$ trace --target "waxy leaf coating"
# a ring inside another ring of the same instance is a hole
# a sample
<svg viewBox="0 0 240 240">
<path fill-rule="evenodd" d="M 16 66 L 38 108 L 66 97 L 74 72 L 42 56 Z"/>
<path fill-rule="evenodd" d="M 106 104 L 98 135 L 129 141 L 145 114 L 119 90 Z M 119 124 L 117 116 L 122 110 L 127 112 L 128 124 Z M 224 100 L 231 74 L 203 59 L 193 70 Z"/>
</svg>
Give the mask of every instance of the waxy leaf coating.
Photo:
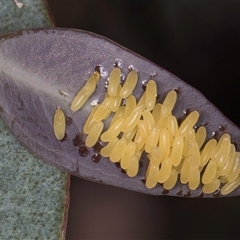
<svg viewBox="0 0 240 240">
<path fill-rule="evenodd" d="M 202 194 L 200 187 L 193 191 L 189 191 L 188 187 L 179 183 L 171 190 L 167 191 L 159 184 L 154 189 L 147 189 L 143 183 L 148 161 L 146 155 L 142 156 L 140 169 L 136 177 L 130 178 L 118 167 L 107 159 L 98 155 L 102 145 L 98 143 L 93 147 L 87 148 L 84 143 L 83 126 L 92 108 L 91 102 L 95 100 L 102 101 L 105 95 L 105 83 L 110 72 L 115 65 L 119 66 L 125 76 L 131 68 L 137 69 L 139 77 L 137 85 L 133 92 L 138 100 L 144 91 L 142 82 L 151 78 L 156 81 L 158 92 L 158 101 L 162 101 L 168 92 L 174 89 L 179 94 L 173 113 L 180 121 L 186 117 L 186 112 L 197 110 L 200 114 L 198 125 L 204 125 L 207 129 L 207 139 L 215 135 L 217 139 L 223 132 L 229 133 L 238 151 L 240 150 L 240 130 L 217 109 L 199 92 L 167 71 L 149 61 L 105 38 L 86 31 L 61 29 L 40 29 L 38 30 L 25 30 L 1 37 L 0 42 L 0 103 L 1 115 L 18 139 L 40 158 L 59 168 L 72 174 L 86 179 L 116 186 L 153 195 L 164 195 L 198 197 L 212 197 L 214 194 L 206 195 Z M 72 112 L 70 106 L 75 96 L 84 85 L 96 68 L 100 69 L 101 77 L 98 83 L 96 91 L 79 111 Z M 54 112 L 59 106 L 67 116 L 66 137 L 60 141 L 55 137 L 53 129 L 53 120 Z M 239 195 L 239 189 L 227 196 Z M 221 133 L 219 129 L 225 130 Z"/>
</svg>

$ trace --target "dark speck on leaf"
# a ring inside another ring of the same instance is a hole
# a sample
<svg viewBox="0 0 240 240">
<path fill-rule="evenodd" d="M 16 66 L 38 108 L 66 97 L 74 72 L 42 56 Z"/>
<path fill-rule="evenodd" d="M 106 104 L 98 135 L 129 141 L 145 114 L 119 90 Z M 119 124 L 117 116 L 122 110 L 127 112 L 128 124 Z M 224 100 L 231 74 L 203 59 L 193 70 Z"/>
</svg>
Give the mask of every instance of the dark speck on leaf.
<svg viewBox="0 0 240 240">
<path fill-rule="evenodd" d="M 72 121 L 72 118 L 70 116 L 66 116 L 66 124 L 67 126 L 71 125 Z"/>
<path fill-rule="evenodd" d="M 97 142 L 93 147 L 94 152 L 96 153 L 100 153 L 100 151 L 103 147 L 100 142 Z"/>
<path fill-rule="evenodd" d="M 222 125 L 219 126 L 219 131 L 222 132 L 223 132 L 227 129 Z"/>
<path fill-rule="evenodd" d="M 94 153 L 92 156 L 92 161 L 96 163 L 98 163 L 101 159 L 101 155 L 98 153 Z"/>
<path fill-rule="evenodd" d="M 162 192 L 162 194 L 168 194 L 169 192 L 169 190 L 164 189 Z"/>
<path fill-rule="evenodd" d="M 76 146 L 80 146 L 84 144 L 84 135 L 81 133 L 80 133 L 76 134 L 76 135 L 73 139 L 73 145 Z"/>
<path fill-rule="evenodd" d="M 177 196 L 182 196 L 183 195 L 182 190 L 180 190 L 177 192 Z"/>
<path fill-rule="evenodd" d="M 88 156 L 89 152 L 88 148 L 87 147 L 83 145 L 84 146 L 80 146 L 79 148 L 79 152 L 78 150 L 80 156 L 83 157 L 84 157 Z"/>
</svg>

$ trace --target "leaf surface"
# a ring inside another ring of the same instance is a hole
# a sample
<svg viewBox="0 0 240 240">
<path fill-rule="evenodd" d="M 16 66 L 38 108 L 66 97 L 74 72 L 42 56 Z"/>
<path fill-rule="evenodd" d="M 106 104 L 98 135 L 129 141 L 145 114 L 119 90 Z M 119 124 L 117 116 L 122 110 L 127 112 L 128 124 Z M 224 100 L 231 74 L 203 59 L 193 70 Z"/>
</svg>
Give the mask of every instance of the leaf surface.
<svg viewBox="0 0 240 240">
<path fill-rule="evenodd" d="M 74 175 L 90 180 L 120 187 L 149 194 L 158 195 L 166 194 L 161 185 L 159 185 L 153 189 L 147 189 L 142 181 L 144 177 L 148 162 L 145 154 L 141 160 L 143 164 L 137 176 L 131 179 L 107 159 L 102 157 L 96 164 L 93 157 L 99 154 L 99 145 L 89 149 L 84 146 L 84 138 L 76 147 L 73 140 L 77 134 L 82 133 L 82 127 L 92 108 L 91 102 L 96 99 L 101 101 L 105 94 L 105 82 L 110 71 L 116 63 L 120 66 L 124 75 L 128 73 L 128 68 L 137 68 L 139 75 L 139 81 L 133 93 L 138 99 L 144 91 L 142 81 L 148 80 L 152 76 L 157 83 L 159 96 L 158 100 L 162 101 L 169 90 L 176 89 L 178 93 L 178 100 L 173 112 L 180 121 L 185 118 L 185 112 L 196 110 L 200 113 L 199 125 L 203 125 L 207 127 L 208 138 L 220 134 L 219 127 L 230 134 L 239 152 L 240 138 L 240 130 L 208 101 L 201 93 L 162 68 L 107 39 L 92 33 L 78 30 L 58 29 L 43 29 L 41 30 L 27 30 L 4 36 L 0 39 L 0 88 L 1 114 L 6 122 L 17 137 L 22 142 L 39 157 L 62 170 L 66 171 Z M 73 113 L 70 109 L 71 102 L 96 67 L 100 67 L 102 76 L 96 91 L 81 110 Z M 66 131 L 66 139 L 58 141 L 54 135 L 53 128 L 53 117 L 56 107 L 61 107 L 68 117 L 68 125 Z M 193 197 L 202 196 L 200 187 L 194 191 L 189 192 L 187 186 L 178 183 L 167 195 L 176 196 L 181 190 L 182 196 L 186 195 Z M 238 189 L 228 196 L 238 195 Z M 204 195 L 205 198 L 213 195 Z"/>
<path fill-rule="evenodd" d="M 25 148 L 19 144 L 0 117 L 0 217 L 0 238 L 3 239 L 65 239 L 66 226 L 67 222 L 67 214 L 69 203 L 70 175 L 62 172 L 55 168 L 46 164 L 34 156 Z M 54 25 L 49 12 L 45 1 L 39 0 L 35 1 L 21 0 L 5 0 L 0 2 L 0 34 L 25 28 L 50 27 Z"/>
<path fill-rule="evenodd" d="M 5 32 L 10 32 L 22 29 L 30 28 L 47 27 L 53 27 L 54 24 L 51 18 L 51 15 L 48 10 L 48 6 L 45 0 L 38 0 L 34 1 L 24 0 L 9 0 L 5 1 L 0 1 L 0 15 L 1 19 L 0 30 L 0 34 L 7 33 Z"/>
<path fill-rule="evenodd" d="M 0 220 L 1 224 L 0 231 L 0 239 L 34 239 L 39 238 L 44 239 L 65 239 L 67 212 L 69 201 L 68 197 L 70 184 L 68 174 L 61 172 L 57 169 L 47 164 L 33 156 L 25 147 L 21 146 L 17 140 L 7 128 L 0 118 L 0 201 L 1 205 L 0 212 Z"/>
</svg>

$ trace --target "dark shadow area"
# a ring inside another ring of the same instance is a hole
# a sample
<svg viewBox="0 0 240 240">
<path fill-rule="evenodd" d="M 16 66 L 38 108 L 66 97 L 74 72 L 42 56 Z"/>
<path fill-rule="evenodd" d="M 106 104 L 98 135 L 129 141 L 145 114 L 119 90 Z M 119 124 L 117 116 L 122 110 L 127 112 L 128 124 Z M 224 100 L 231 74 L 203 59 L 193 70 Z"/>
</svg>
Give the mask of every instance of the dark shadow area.
<svg viewBox="0 0 240 240">
<path fill-rule="evenodd" d="M 51 9 L 58 27 L 76 28 L 94 32 L 109 38 L 123 46 L 149 59 L 155 63 L 171 72 L 200 91 L 230 119 L 240 127 L 239 101 L 240 77 L 240 3 L 234 2 L 187 2 L 145 1 L 141 0 L 125 1 L 83 0 L 79 1 L 63 0 L 48 0 Z M 238 226 L 240 219 L 240 197 L 216 199 L 195 199 L 164 197 L 154 197 L 94 183 L 72 177 L 71 196 L 67 235 L 67 239 L 92 239 L 96 238 L 109 239 L 233 239 L 239 239 Z"/>
</svg>

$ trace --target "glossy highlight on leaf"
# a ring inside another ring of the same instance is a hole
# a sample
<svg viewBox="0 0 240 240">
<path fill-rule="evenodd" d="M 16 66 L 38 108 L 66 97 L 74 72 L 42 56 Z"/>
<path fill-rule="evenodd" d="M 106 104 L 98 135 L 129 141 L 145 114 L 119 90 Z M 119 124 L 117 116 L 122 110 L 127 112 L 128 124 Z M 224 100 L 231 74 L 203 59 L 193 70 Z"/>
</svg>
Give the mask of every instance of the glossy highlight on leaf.
<svg viewBox="0 0 240 240">
<path fill-rule="evenodd" d="M 205 126 L 207 130 L 207 139 L 211 138 L 213 134 L 219 133 L 219 126 L 224 126 L 224 132 L 230 133 L 232 142 L 236 145 L 236 150 L 240 150 L 240 130 L 207 100 L 201 93 L 162 68 L 130 51 L 105 38 L 92 33 L 78 30 L 56 29 L 43 29 L 39 30 L 26 30 L 3 36 L 0 40 L 0 91 L 1 115 L 18 139 L 22 142 L 34 153 L 42 159 L 57 167 L 74 175 L 91 180 L 149 194 L 158 195 L 199 197 L 212 197 L 213 194 L 206 195 L 201 193 L 201 187 L 189 192 L 188 186 L 178 183 L 172 190 L 165 190 L 159 183 L 154 189 L 147 189 L 143 183 L 148 162 L 146 154 L 141 159 L 142 164 L 136 177 L 130 178 L 114 164 L 110 163 L 109 159 L 99 156 L 101 145 L 90 147 L 84 145 L 85 137 L 82 133 L 83 126 L 90 112 L 93 107 L 91 103 L 98 100 L 102 101 L 105 95 L 105 83 L 111 69 L 115 66 L 121 65 L 122 72 L 126 76 L 129 69 L 134 67 L 138 72 L 139 80 L 133 94 L 138 100 L 144 91 L 142 82 L 152 77 L 156 81 L 158 92 L 158 101 L 162 101 L 169 91 L 174 90 L 178 91 L 178 99 L 173 112 L 179 121 L 184 120 L 186 111 L 198 111 L 200 115 L 198 126 Z M 75 96 L 84 85 L 95 69 L 99 69 L 101 76 L 95 92 L 79 111 L 72 112 L 70 106 Z M 57 140 L 53 131 L 53 116 L 56 108 L 61 108 L 71 121 L 67 121 L 66 134 L 62 141 Z M 227 196 L 234 196 L 240 193 L 239 189 Z M 93 160 L 98 156 L 98 161 Z"/>
</svg>

